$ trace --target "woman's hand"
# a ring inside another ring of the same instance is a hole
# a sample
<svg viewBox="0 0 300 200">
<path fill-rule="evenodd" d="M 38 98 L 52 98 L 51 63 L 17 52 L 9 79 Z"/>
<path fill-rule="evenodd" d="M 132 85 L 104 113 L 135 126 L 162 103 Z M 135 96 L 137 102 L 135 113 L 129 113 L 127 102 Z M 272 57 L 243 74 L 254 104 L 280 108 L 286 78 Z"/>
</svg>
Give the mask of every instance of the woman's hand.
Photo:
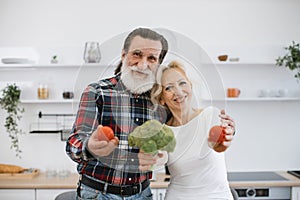
<svg viewBox="0 0 300 200">
<path fill-rule="evenodd" d="M 220 116 L 221 120 L 221 125 L 224 129 L 226 134 L 225 135 L 224 140 L 222 143 L 218 143 L 210 144 L 216 152 L 224 152 L 229 146 L 230 148 L 231 143 L 233 139 L 233 137 L 235 133 L 235 124 L 234 120 L 230 116 L 226 114 L 224 110 L 222 109 L 219 116 Z"/>
<path fill-rule="evenodd" d="M 225 110 L 222 109 L 220 112 L 221 123 L 222 127 L 224 127 L 225 128 L 227 133 L 231 135 L 234 135 L 235 131 L 235 124 L 234 120 L 230 116 L 225 113 Z"/>
<path fill-rule="evenodd" d="M 160 151 L 156 154 L 154 155 L 150 153 L 144 153 L 144 152 L 140 150 L 139 154 L 138 152 L 139 164 L 139 169 L 142 171 L 148 171 L 152 170 L 153 165 L 156 164 L 160 165 L 164 165 L 167 161 L 168 155 L 167 157 L 167 152 L 165 151 L 160 152 Z"/>
</svg>

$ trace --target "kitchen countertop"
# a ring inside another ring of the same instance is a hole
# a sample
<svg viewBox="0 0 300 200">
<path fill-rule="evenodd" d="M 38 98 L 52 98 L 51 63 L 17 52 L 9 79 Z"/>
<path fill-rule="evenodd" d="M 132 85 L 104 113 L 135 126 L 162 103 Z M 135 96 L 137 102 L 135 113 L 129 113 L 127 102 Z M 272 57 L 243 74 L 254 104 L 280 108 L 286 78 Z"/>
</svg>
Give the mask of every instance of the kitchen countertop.
<svg viewBox="0 0 300 200">
<path fill-rule="evenodd" d="M 64 178 L 58 177 L 48 178 L 45 173 L 42 173 L 37 176 L 31 179 L 15 179 L 5 178 L 7 179 L 1 178 L 0 181 L 0 189 L 75 189 L 77 185 L 78 177 L 78 173 L 73 173 L 69 176 Z M 230 186 L 235 188 L 244 187 L 281 187 L 285 186 L 292 187 L 300 187 L 300 179 L 296 177 L 285 172 L 275 172 L 279 175 L 287 179 L 288 180 L 276 181 L 230 181 Z M 170 177 L 163 174 L 156 174 L 156 181 L 151 181 L 150 187 L 154 189 L 163 188 L 167 188 L 169 182 L 165 182 L 164 179 Z"/>
<path fill-rule="evenodd" d="M 230 187 L 234 188 L 249 187 L 290 187 L 300 187 L 300 179 L 284 171 L 277 171 L 275 173 L 287 179 L 288 180 L 279 180 L 273 181 L 275 180 L 269 181 L 270 180 L 260 181 L 229 181 Z"/>
<path fill-rule="evenodd" d="M 21 179 L 4 178 L 0 178 L 0 189 L 75 189 L 77 186 L 78 179 L 79 177 L 77 173 L 73 173 L 71 174 L 67 177 L 61 178 L 63 177 L 47 177 L 45 173 L 42 173 L 37 176 L 33 178 L 29 179 L 19 178 Z M 151 181 L 150 185 L 152 189 L 153 188 L 167 188 L 167 187 L 169 183 L 163 181 L 167 176 L 163 174 L 157 174 L 156 177 L 156 181 Z"/>
</svg>

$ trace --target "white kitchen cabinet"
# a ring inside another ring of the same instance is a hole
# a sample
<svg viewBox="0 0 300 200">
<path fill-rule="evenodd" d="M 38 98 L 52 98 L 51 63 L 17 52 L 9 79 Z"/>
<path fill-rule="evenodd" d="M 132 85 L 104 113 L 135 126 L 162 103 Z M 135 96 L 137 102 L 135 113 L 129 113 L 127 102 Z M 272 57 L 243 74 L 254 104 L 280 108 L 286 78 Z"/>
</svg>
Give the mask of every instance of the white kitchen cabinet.
<svg viewBox="0 0 300 200">
<path fill-rule="evenodd" d="M 73 191 L 75 190 L 73 189 L 36 189 L 36 200 L 54 200 L 55 198 L 55 197 L 64 192 Z"/>
<path fill-rule="evenodd" d="M 156 189 L 156 200 L 164 200 L 166 191 L 166 189 Z"/>
<path fill-rule="evenodd" d="M 291 200 L 300 200 L 300 187 L 292 187 L 292 196 Z"/>
<path fill-rule="evenodd" d="M 157 196 L 157 189 L 153 189 L 152 187 L 151 191 L 153 196 L 153 200 L 156 200 Z"/>
<path fill-rule="evenodd" d="M 35 190 L 33 189 L 0 189 L 0 199 L 3 200 L 35 200 Z"/>
</svg>

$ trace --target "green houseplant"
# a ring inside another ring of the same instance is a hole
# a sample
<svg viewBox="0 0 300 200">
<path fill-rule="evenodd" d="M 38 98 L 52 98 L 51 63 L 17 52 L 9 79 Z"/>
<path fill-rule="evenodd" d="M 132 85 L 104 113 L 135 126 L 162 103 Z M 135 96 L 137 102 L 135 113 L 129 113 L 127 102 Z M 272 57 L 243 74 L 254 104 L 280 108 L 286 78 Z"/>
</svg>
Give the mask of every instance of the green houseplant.
<svg viewBox="0 0 300 200">
<path fill-rule="evenodd" d="M 18 123 L 22 117 L 22 113 L 24 112 L 24 108 L 19 107 L 21 90 L 16 84 L 8 84 L 2 91 L 2 96 L 0 99 L 0 104 L 1 108 L 5 110 L 7 113 L 7 117 L 6 117 L 4 126 L 6 129 L 7 133 L 8 133 L 12 143 L 11 145 L 11 149 L 14 149 L 17 157 L 21 158 L 21 152 L 22 152 L 19 147 L 19 134 L 23 133 L 22 129 L 18 128 Z"/>
<path fill-rule="evenodd" d="M 284 66 L 290 69 L 291 70 L 296 72 L 294 76 L 299 82 L 300 80 L 300 44 L 293 41 L 292 44 L 285 48 L 287 52 L 283 57 L 278 57 L 276 60 L 276 65 L 280 66 Z"/>
</svg>

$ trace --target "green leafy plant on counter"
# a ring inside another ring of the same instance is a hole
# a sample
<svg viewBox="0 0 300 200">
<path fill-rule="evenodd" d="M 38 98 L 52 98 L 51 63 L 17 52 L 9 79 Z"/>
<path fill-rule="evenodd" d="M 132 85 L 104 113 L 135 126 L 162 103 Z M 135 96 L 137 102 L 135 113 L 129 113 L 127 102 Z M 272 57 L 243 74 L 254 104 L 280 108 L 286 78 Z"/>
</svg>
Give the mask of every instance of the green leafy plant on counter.
<svg viewBox="0 0 300 200">
<path fill-rule="evenodd" d="M 293 41 L 292 40 L 292 45 L 288 45 L 290 46 L 283 48 L 288 51 L 287 52 L 283 57 L 278 57 L 276 60 L 276 65 L 280 66 L 284 66 L 290 69 L 291 70 L 296 72 L 297 73 L 293 76 L 299 81 L 300 81 L 300 44 Z"/>
<path fill-rule="evenodd" d="M 15 84 L 8 84 L 2 91 L 2 96 L 0 99 L 0 104 L 1 108 L 5 110 L 7 113 L 7 115 L 4 126 L 6 129 L 7 133 L 8 133 L 12 143 L 11 145 L 11 149 L 14 149 L 17 157 L 21 158 L 21 152 L 22 152 L 19 147 L 19 134 L 23 133 L 22 129 L 18 129 L 18 123 L 22 117 L 22 114 L 25 110 L 19 106 L 20 100 L 21 89 Z"/>
</svg>

